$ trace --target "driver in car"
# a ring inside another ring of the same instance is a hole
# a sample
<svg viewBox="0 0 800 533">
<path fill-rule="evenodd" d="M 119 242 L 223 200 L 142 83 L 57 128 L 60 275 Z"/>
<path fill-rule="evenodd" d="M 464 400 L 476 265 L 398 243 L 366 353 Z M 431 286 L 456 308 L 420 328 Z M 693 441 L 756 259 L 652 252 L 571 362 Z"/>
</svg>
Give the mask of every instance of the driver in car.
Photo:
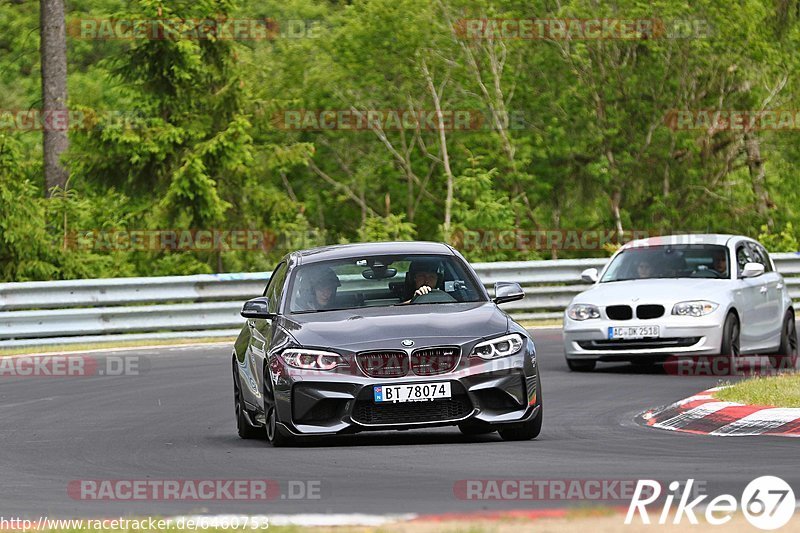
<svg viewBox="0 0 800 533">
<path fill-rule="evenodd" d="M 728 276 L 727 268 L 727 253 L 723 251 L 718 253 L 714 255 L 712 269 L 718 273 L 723 278 Z"/>
<path fill-rule="evenodd" d="M 406 283 L 409 294 L 407 299 L 404 303 L 410 303 L 415 297 L 427 294 L 437 288 L 439 263 L 433 260 L 424 259 L 414 261 L 409 265 L 409 269 L 406 275 L 408 279 Z M 412 281 L 409 284 L 408 280 Z"/>
</svg>

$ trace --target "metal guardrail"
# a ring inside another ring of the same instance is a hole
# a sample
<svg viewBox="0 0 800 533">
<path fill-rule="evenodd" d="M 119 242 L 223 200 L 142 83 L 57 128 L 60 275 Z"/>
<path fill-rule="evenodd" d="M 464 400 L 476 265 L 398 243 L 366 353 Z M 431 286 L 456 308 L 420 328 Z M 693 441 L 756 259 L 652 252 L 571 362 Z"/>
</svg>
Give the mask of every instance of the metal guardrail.
<svg viewBox="0 0 800 533">
<path fill-rule="evenodd" d="M 77 280 L 45 282 L 0 283 L 0 347 L 83 343 L 99 341 L 234 336 L 244 322 L 239 313 L 243 301 L 261 294 L 270 276 L 269 272 L 256 273 Z M 525 287 L 526 297 L 522 300 L 505 304 L 504 309 L 517 319 L 536 319 L 559 318 L 572 298 L 589 286 L 580 282 L 580 272 L 589 267 L 601 268 L 608 259 L 579 259 L 546 261 L 479 263 L 473 265 L 487 288 L 491 288 L 496 281 L 517 281 Z M 784 275 L 792 298 L 800 301 L 800 254 L 771 254 L 777 268 Z"/>
</svg>

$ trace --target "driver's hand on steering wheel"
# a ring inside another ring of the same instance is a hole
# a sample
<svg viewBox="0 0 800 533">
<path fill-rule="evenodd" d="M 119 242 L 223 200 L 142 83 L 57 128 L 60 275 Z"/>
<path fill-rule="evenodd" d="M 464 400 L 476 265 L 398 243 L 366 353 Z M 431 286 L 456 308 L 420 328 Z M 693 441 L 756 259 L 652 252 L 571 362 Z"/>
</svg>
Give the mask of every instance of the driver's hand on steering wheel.
<svg viewBox="0 0 800 533">
<path fill-rule="evenodd" d="M 431 287 L 427 285 L 422 285 L 422 286 L 415 290 L 413 297 L 424 295 L 427 294 L 432 291 Z"/>
</svg>

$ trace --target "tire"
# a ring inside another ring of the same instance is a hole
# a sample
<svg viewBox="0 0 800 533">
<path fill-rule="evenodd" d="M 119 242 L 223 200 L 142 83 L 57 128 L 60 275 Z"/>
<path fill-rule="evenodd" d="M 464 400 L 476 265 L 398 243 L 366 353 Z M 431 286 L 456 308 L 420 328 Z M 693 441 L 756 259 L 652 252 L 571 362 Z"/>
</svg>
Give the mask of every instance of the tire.
<svg viewBox="0 0 800 533">
<path fill-rule="evenodd" d="M 267 441 L 274 447 L 285 447 L 290 446 L 294 443 L 294 439 L 290 436 L 285 435 L 277 423 L 277 412 L 274 406 L 269 408 L 269 412 L 266 416 L 266 425 L 265 430 Z"/>
<path fill-rule="evenodd" d="M 264 435 L 262 427 L 256 427 L 250 424 L 245 415 L 245 405 L 239 379 L 236 361 L 234 357 L 233 364 L 234 403 L 237 428 L 237 432 L 240 438 L 245 439 L 261 439 Z"/>
<path fill-rule="evenodd" d="M 770 362 L 773 368 L 789 370 L 796 368 L 798 357 L 798 340 L 794 314 L 792 310 L 788 310 L 784 318 L 781 333 L 780 345 L 777 353 L 769 357 Z"/>
<path fill-rule="evenodd" d="M 267 442 L 274 447 L 282 447 L 291 446 L 294 442 L 294 438 L 283 433 L 278 422 L 280 422 L 274 402 L 274 395 L 268 386 L 271 382 L 269 371 L 265 368 L 264 377 L 264 392 L 265 432 Z M 267 398 L 272 398 L 272 405 L 267 405 Z"/>
<path fill-rule="evenodd" d="M 734 368 L 734 360 L 740 356 L 740 326 L 739 321 L 735 314 L 729 313 L 724 323 L 723 330 L 723 336 L 721 346 L 720 355 L 728 357 L 731 361 L 731 368 Z"/>
<path fill-rule="evenodd" d="M 461 433 L 468 436 L 473 436 L 489 434 L 497 431 L 497 428 L 491 426 L 486 424 L 460 423 L 458 427 Z"/>
<path fill-rule="evenodd" d="M 596 364 L 596 360 L 581 360 L 567 359 L 567 365 L 571 371 L 580 372 L 589 372 L 595 369 Z"/>
<path fill-rule="evenodd" d="M 534 418 L 520 425 L 505 427 L 498 430 L 501 437 L 504 441 L 521 441 L 535 439 L 540 433 L 542 425 L 543 411 L 540 403 L 540 410 Z"/>
</svg>

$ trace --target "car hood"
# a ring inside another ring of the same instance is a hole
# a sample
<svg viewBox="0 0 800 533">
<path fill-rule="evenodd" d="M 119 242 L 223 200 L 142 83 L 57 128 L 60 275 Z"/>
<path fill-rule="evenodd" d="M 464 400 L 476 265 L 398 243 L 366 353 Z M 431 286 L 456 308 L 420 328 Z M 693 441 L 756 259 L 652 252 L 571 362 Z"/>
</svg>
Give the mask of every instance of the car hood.
<svg viewBox="0 0 800 533">
<path fill-rule="evenodd" d="M 656 279 L 634 280 L 600 283 L 574 297 L 573 303 L 589 303 L 603 306 L 635 303 L 673 303 L 682 301 L 721 298 L 730 288 L 731 280 L 700 278 L 679 278 L 675 279 Z"/>
<path fill-rule="evenodd" d="M 473 340 L 502 334 L 508 331 L 508 316 L 493 303 L 487 302 L 467 303 L 422 304 L 390 307 L 375 307 L 292 315 L 283 318 L 281 325 L 303 346 L 340 348 L 355 351 L 371 349 L 402 349 L 401 341 L 407 339 L 414 340 L 414 348 L 445 344 L 464 344 Z"/>
</svg>

